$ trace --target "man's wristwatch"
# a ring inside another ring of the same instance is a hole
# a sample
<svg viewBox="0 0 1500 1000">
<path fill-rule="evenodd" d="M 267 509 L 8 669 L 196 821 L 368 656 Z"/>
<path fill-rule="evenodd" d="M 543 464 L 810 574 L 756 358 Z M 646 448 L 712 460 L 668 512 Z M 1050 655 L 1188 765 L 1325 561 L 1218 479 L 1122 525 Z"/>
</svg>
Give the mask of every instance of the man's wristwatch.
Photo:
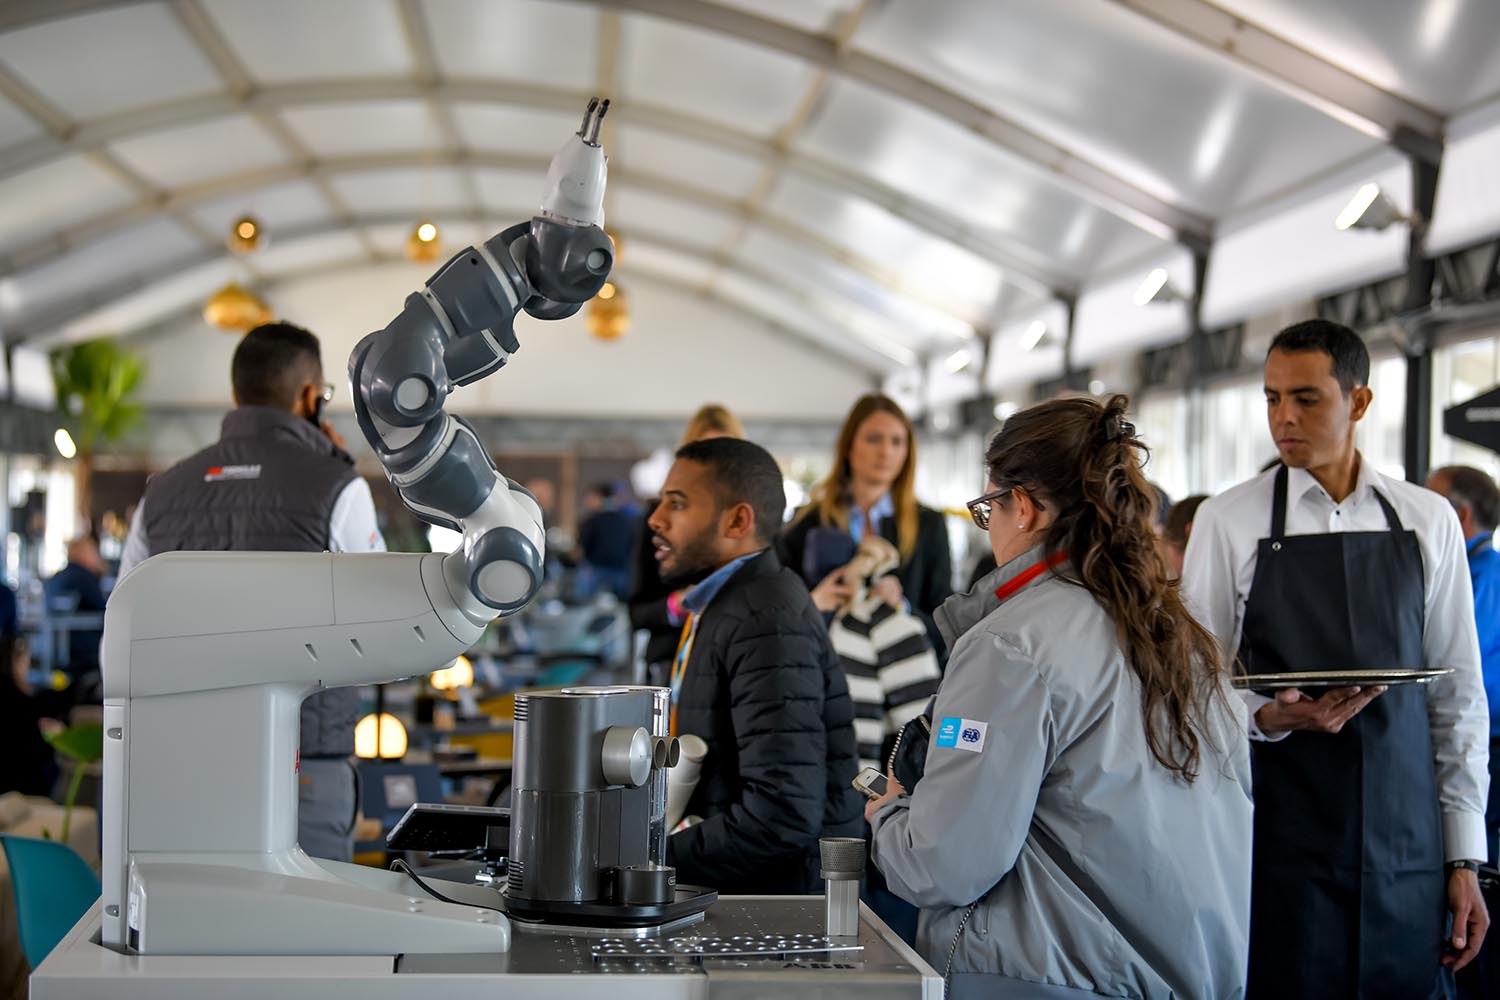
<svg viewBox="0 0 1500 1000">
<path fill-rule="evenodd" d="M 1455 860 L 1446 863 L 1445 870 L 1450 874 L 1455 871 L 1461 869 L 1467 870 L 1477 874 L 1479 869 L 1479 862 L 1472 860 Z"/>
</svg>

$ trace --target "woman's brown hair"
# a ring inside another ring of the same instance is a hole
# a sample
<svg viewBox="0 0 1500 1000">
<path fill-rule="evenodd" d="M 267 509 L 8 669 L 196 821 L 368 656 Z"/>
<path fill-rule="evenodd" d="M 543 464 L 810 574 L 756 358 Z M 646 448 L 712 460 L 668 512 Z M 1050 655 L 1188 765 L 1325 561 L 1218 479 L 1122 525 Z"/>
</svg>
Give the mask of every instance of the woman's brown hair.
<svg viewBox="0 0 1500 1000">
<path fill-rule="evenodd" d="M 1140 679 L 1147 742 L 1155 759 L 1189 783 L 1198 776 L 1205 745 L 1214 746 L 1207 720 L 1214 699 L 1225 700 L 1222 662 L 1216 641 L 1188 612 L 1158 550 L 1153 523 L 1158 497 L 1143 475 L 1142 465 L 1148 451 L 1125 418 L 1129 398 L 1118 393 L 1101 402 L 1087 397 L 1056 399 L 1013 414 L 992 441 L 986 455 L 989 478 L 995 487 L 1019 487 L 1055 516 L 1044 541 L 1048 553 L 1066 552 L 1068 564 L 1058 574 L 1090 591 L 1115 621 L 1127 660 Z"/>
<path fill-rule="evenodd" d="M 835 464 L 830 474 L 811 491 L 812 502 L 799 514 L 799 519 L 817 510 L 823 524 L 847 530 L 850 522 L 850 490 L 851 474 L 849 457 L 858 429 L 874 413 L 887 413 L 897 418 L 903 425 L 907 440 L 907 456 L 890 489 L 897 531 L 897 544 L 903 563 L 909 560 L 916 546 L 918 530 L 918 506 L 915 496 L 916 443 L 912 423 L 895 401 L 881 394 L 867 394 L 856 401 L 845 420 L 837 439 Z"/>
</svg>

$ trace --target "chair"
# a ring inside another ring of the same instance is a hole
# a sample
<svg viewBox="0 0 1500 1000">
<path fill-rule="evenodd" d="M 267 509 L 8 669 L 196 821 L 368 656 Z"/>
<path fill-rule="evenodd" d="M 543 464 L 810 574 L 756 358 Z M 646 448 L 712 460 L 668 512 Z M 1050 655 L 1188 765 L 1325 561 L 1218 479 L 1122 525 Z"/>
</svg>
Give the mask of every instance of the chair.
<svg viewBox="0 0 1500 1000">
<path fill-rule="evenodd" d="M 34 971 L 101 894 L 100 878 L 72 848 L 58 842 L 0 834 L 13 883 L 21 944 L 28 963 Z"/>
</svg>

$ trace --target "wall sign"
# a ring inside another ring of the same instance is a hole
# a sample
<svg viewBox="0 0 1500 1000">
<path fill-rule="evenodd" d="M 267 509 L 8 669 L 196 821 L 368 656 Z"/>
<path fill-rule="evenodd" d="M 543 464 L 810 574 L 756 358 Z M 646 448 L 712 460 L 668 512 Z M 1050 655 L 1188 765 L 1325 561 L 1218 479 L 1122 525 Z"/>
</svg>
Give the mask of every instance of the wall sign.
<svg viewBox="0 0 1500 1000">
<path fill-rule="evenodd" d="M 1449 408 L 1443 413 L 1443 431 L 1450 436 L 1500 453 L 1500 385 L 1474 398 Z"/>
</svg>

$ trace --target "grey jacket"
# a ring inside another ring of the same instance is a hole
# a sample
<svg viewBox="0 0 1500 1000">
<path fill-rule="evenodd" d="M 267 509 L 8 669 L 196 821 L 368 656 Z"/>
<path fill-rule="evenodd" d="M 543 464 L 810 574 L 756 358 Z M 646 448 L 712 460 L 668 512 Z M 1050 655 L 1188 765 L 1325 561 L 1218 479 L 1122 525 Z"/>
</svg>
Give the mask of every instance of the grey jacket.
<svg viewBox="0 0 1500 1000">
<path fill-rule="evenodd" d="M 1111 617 L 1085 589 L 1046 572 L 1001 603 L 994 592 L 1043 558 L 1040 548 L 1005 565 L 938 609 L 937 622 L 953 652 L 937 700 L 925 774 L 914 795 L 896 799 L 873 817 L 873 858 L 894 891 L 921 908 L 918 949 L 941 972 L 953 949 L 954 994 L 1038 998 L 1085 996 L 1230 999 L 1243 996 L 1248 951 L 1252 809 L 1247 737 L 1238 701 L 1226 699 L 1210 723 L 1218 752 L 1206 751 L 1197 781 L 1186 785 L 1155 761 L 1146 742 L 1138 679 L 1124 658 Z"/>
</svg>

